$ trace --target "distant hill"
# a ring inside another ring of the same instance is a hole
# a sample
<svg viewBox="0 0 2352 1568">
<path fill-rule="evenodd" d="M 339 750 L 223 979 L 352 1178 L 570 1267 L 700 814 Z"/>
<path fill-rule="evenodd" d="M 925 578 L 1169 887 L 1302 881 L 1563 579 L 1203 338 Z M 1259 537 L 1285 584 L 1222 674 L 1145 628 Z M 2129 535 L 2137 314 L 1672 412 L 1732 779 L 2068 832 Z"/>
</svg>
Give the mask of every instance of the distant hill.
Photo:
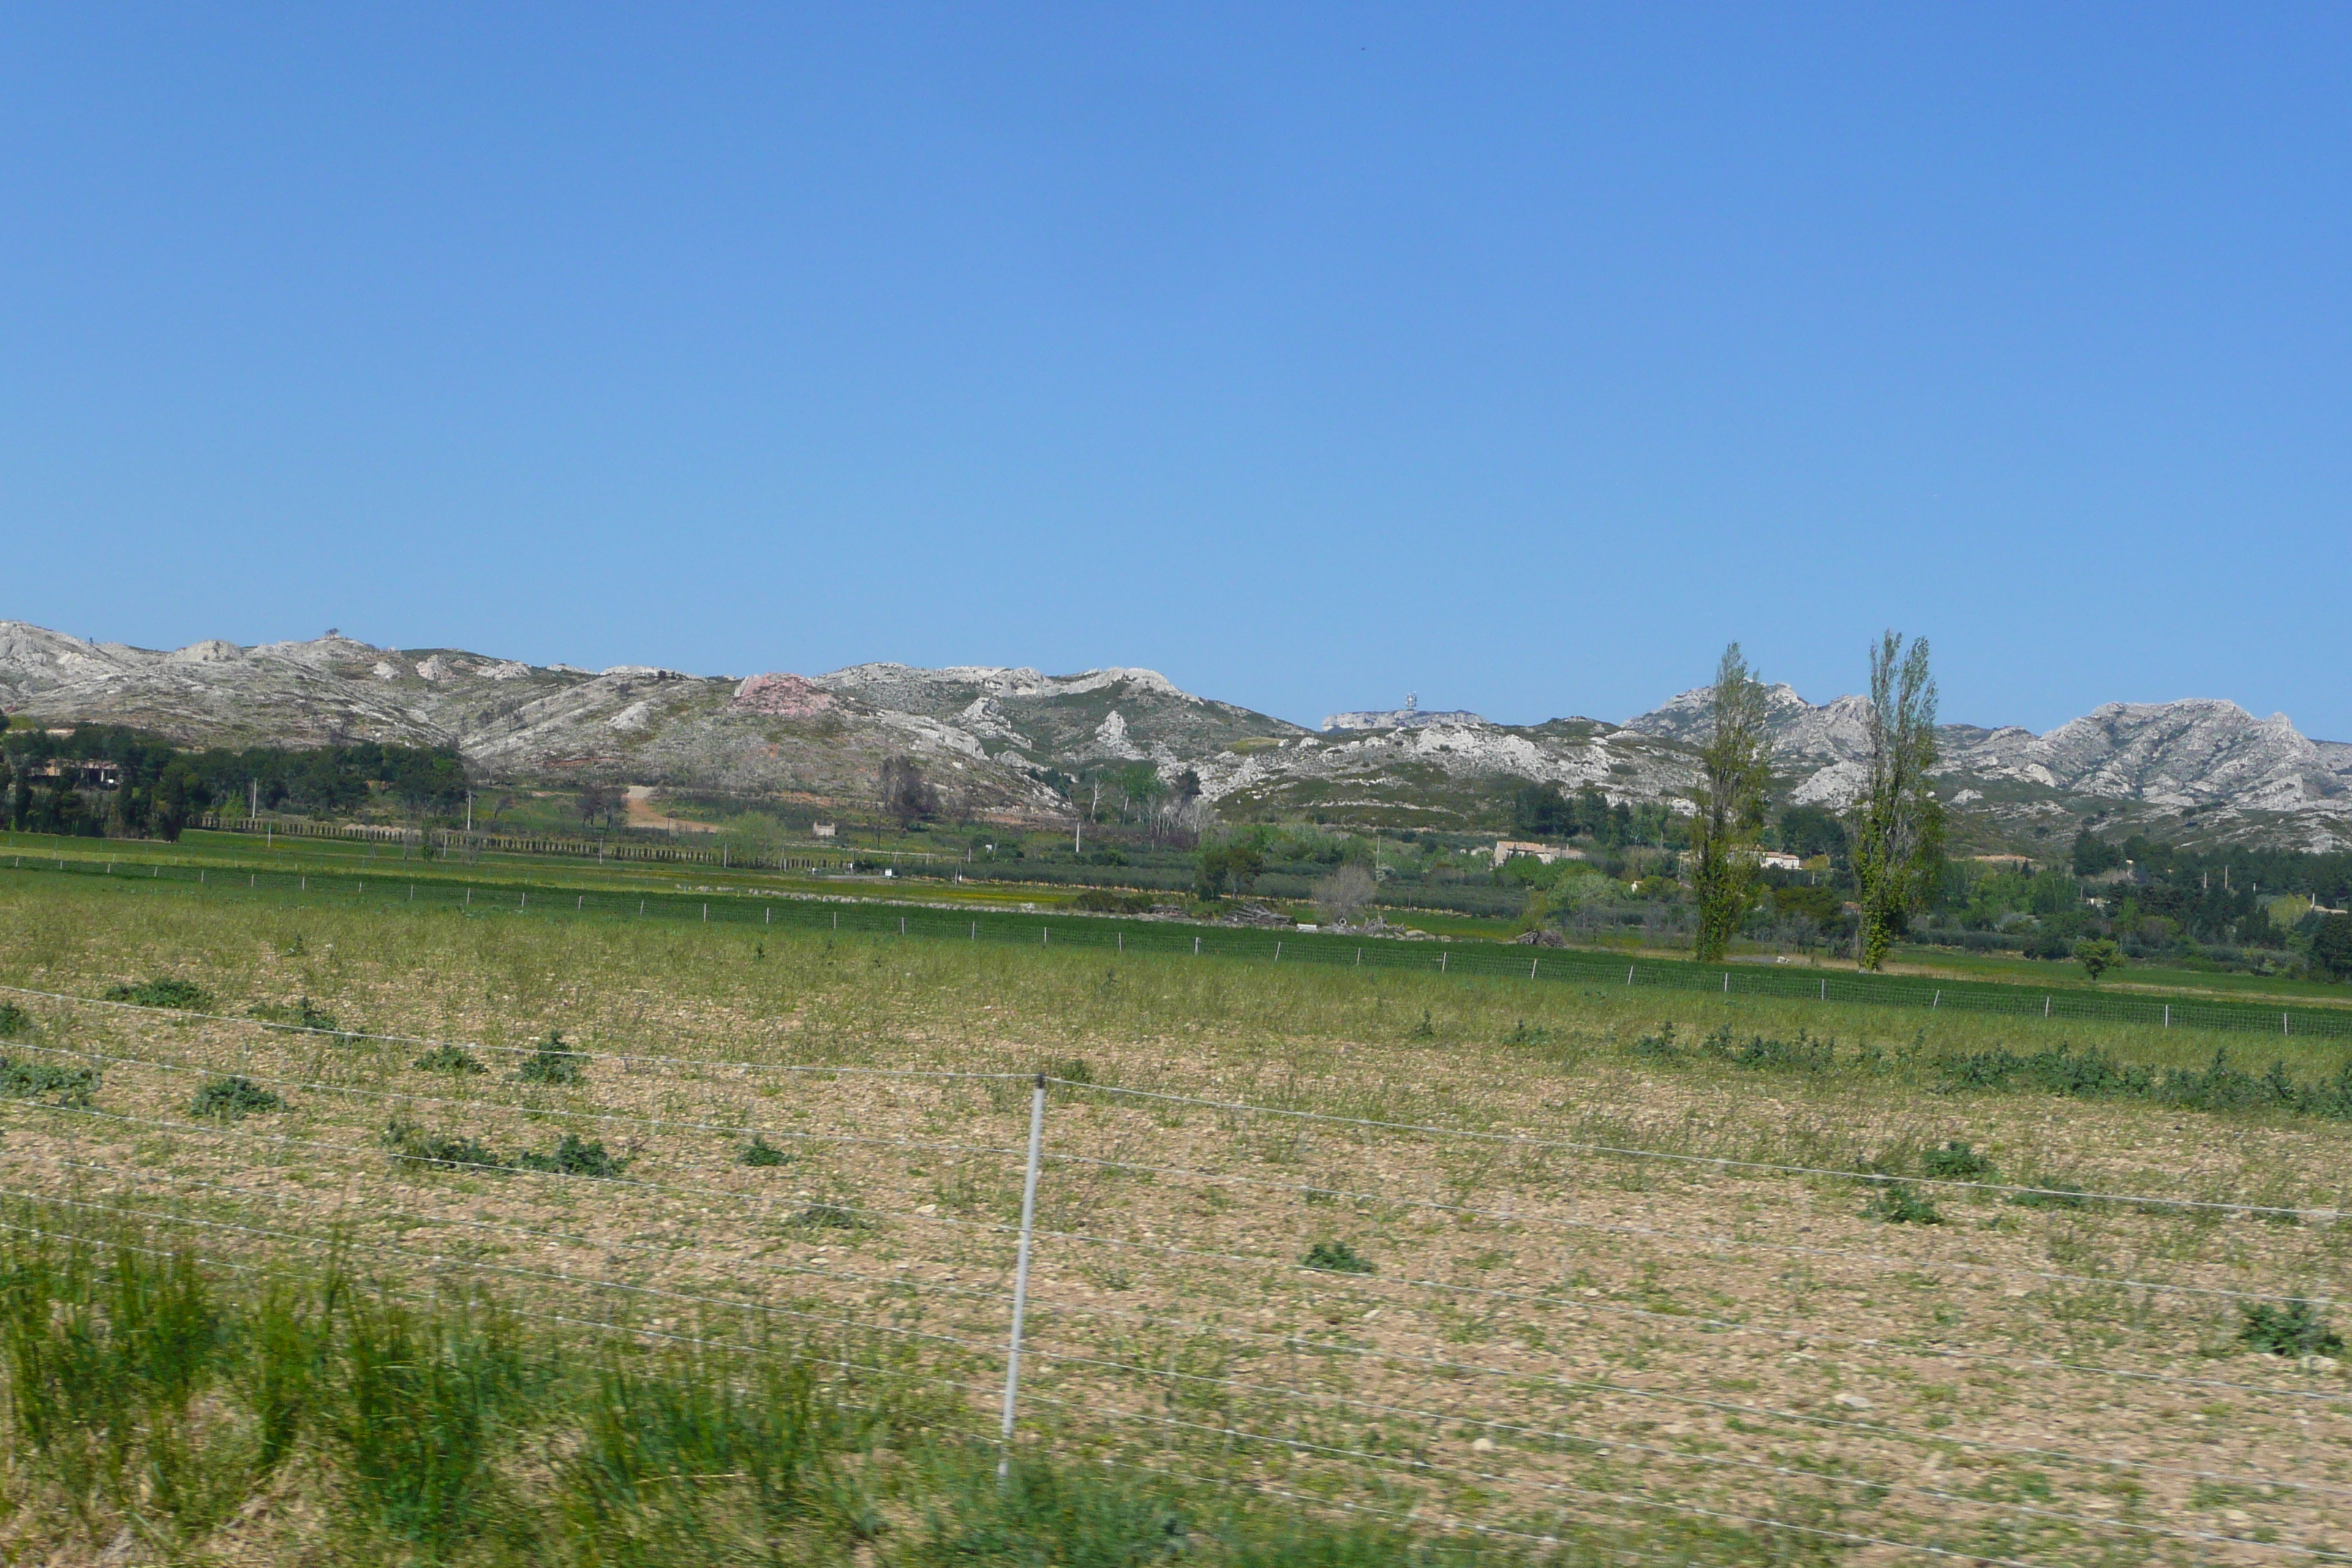
<svg viewBox="0 0 2352 1568">
<path fill-rule="evenodd" d="M 1622 725 L 1579 717 L 1521 727 L 1416 709 L 1333 716 L 1352 722 L 1319 733 L 1243 707 L 1190 694 L 1149 669 L 1110 668 L 1053 677 L 1027 668 L 866 664 L 822 675 L 700 676 L 655 666 L 536 666 L 456 649 L 384 649 L 342 637 L 251 647 L 211 640 L 170 652 L 95 643 L 19 623 L 0 622 L 0 708 L 37 721 L 131 724 L 189 744 L 313 746 L 362 739 L 457 746 L 481 775 L 551 785 L 594 781 L 847 802 L 870 800 L 882 758 L 901 752 L 919 762 L 952 813 L 1056 819 L 1068 810 L 1048 776 L 1147 762 L 1171 780 L 1189 770 L 1226 818 L 1298 815 L 1392 827 L 1490 828 L 1505 824 L 1511 792 L 1532 779 L 1638 804 L 1682 799 L 1705 729 L 1706 690 L 1688 691 Z M 2198 842 L 2253 842 L 2320 849 L 2352 847 L 2352 745 L 2308 740 L 2282 714 L 2261 720 L 2225 701 L 2194 700 L 2109 705 L 2041 736 L 2021 729 L 1945 725 L 1938 777 L 1960 850 L 2058 853 L 2083 823 Z M 1814 705 L 1780 685 L 1769 700 L 1785 801 L 1843 806 L 1856 784 L 1864 742 L 1861 698 Z"/>
</svg>

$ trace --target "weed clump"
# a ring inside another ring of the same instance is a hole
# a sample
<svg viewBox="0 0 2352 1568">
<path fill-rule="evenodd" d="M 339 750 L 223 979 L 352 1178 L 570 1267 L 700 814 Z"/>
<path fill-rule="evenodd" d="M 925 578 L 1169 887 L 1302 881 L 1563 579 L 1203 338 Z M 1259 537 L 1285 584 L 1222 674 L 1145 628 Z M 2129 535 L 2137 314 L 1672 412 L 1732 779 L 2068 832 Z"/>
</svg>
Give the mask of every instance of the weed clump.
<svg viewBox="0 0 2352 1568">
<path fill-rule="evenodd" d="M 0 1056 L 0 1096 L 33 1100 L 54 1094 L 56 1105 L 74 1107 L 87 1107 L 101 1079 L 96 1068 L 68 1067 L 45 1061 L 27 1060 Z"/>
<path fill-rule="evenodd" d="M 1922 1159 L 1923 1173 L 1929 1178 L 1952 1181 L 1975 1181 L 1988 1179 L 1996 1174 L 1996 1166 L 1990 1159 L 1975 1152 L 1967 1141 L 1950 1140 L 1939 1148 L 1928 1150 Z"/>
<path fill-rule="evenodd" d="M 454 1045 L 441 1045 L 417 1058 L 413 1065 L 416 1069 L 456 1074 L 484 1074 L 488 1068 L 473 1055 Z"/>
<path fill-rule="evenodd" d="M 279 1111 L 287 1109 L 287 1102 L 275 1092 L 256 1084 L 243 1075 L 229 1075 L 206 1081 L 198 1090 L 190 1103 L 191 1115 L 231 1121 L 240 1120 L 247 1115 Z"/>
<path fill-rule="evenodd" d="M 841 1205 L 820 1203 L 808 1205 L 793 1217 L 792 1225 L 807 1228 L 845 1230 L 865 1230 L 872 1228 L 870 1222 L 854 1209 Z"/>
<path fill-rule="evenodd" d="M 584 1078 L 585 1058 L 566 1048 L 560 1031 L 551 1029 L 550 1034 L 519 1067 L 516 1076 L 520 1081 L 562 1086 L 577 1085 Z"/>
<path fill-rule="evenodd" d="M 763 1135 L 756 1133 L 739 1150 L 737 1163 L 744 1166 L 763 1168 L 780 1166 L 792 1163 L 795 1156 L 790 1152 L 777 1148 L 768 1143 Z"/>
<path fill-rule="evenodd" d="M 1531 1029 L 1524 1018 L 1517 1020 L 1515 1028 L 1500 1037 L 1503 1045 L 1542 1046 L 1550 1044 L 1553 1037 L 1547 1026 L 1538 1026 Z"/>
<path fill-rule="evenodd" d="M 2306 1300 L 2294 1299 L 2281 1307 L 2265 1301 L 2245 1307 L 2238 1339 L 2262 1353 L 2291 1357 L 2312 1355 L 2336 1356 L 2344 1351 L 2345 1342 Z"/>
<path fill-rule="evenodd" d="M 159 977 L 142 982 L 113 986 L 102 994 L 102 1000 L 128 1003 L 145 1007 L 204 1011 L 211 1008 L 213 998 L 210 993 L 194 983 L 172 977 Z"/>
<path fill-rule="evenodd" d="M 1074 1085 L 1092 1085 L 1095 1081 L 1090 1064 L 1084 1058 L 1072 1058 L 1057 1060 L 1047 1070 L 1047 1076 Z"/>
<path fill-rule="evenodd" d="M 388 1123 L 380 1142 L 404 1161 L 448 1168 L 510 1169 L 509 1163 L 471 1137 L 429 1133 L 405 1120 L 396 1119 Z"/>
<path fill-rule="evenodd" d="M 31 1026 L 31 1016 L 25 1009 L 12 1003 L 0 1003 L 0 1038 L 14 1037 L 28 1031 Z"/>
<path fill-rule="evenodd" d="M 583 1141 L 576 1134 L 565 1133 L 554 1150 L 547 1153 L 523 1153 L 512 1162 L 515 1169 L 594 1178 L 608 1178 L 619 1175 L 629 1161 L 625 1157 L 614 1157 L 600 1142 Z"/>
<path fill-rule="evenodd" d="M 1918 1194 L 1908 1183 L 1889 1179 L 1883 1179 L 1874 1184 L 1875 1190 L 1863 1210 L 1864 1216 L 1890 1224 L 1937 1225 L 1944 1222 L 1931 1201 Z"/>
<path fill-rule="evenodd" d="M 1339 1273 L 1368 1275 L 1375 1271 L 1373 1264 L 1358 1253 L 1344 1239 L 1314 1243 L 1301 1258 L 1305 1267 L 1318 1270 Z"/>
</svg>

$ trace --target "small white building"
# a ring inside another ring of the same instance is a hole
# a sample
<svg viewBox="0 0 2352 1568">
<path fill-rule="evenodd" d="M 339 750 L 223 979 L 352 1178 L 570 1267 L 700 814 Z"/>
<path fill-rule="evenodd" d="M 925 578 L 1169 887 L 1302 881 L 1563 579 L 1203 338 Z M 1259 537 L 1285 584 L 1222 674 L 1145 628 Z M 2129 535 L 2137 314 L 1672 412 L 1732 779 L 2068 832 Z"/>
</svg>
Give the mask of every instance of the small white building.
<svg viewBox="0 0 2352 1568">
<path fill-rule="evenodd" d="M 837 824 L 833 823 L 813 823 L 810 830 L 812 837 L 828 839 L 836 837 Z"/>
<path fill-rule="evenodd" d="M 1793 853 L 1779 850 L 1766 849 L 1760 851 L 1758 858 L 1759 866 L 1763 869 L 1795 871 L 1804 869 L 1804 861 L 1802 858 Z"/>
<path fill-rule="evenodd" d="M 1583 852 L 1571 847 L 1530 841 L 1498 840 L 1493 847 L 1493 864 L 1498 868 L 1510 858 L 1519 856 L 1534 857 L 1546 865 L 1567 859 L 1585 859 Z"/>
</svg>

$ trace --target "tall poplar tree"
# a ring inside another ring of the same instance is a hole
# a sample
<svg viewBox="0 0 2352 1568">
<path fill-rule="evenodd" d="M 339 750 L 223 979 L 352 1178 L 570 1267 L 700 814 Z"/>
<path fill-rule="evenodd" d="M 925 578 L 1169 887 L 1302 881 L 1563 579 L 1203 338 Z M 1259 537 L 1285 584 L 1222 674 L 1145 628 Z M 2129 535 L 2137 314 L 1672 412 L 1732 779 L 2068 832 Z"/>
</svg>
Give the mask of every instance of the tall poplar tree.
<svg viewBox="0 0 2352 1568">
<path fill-rule="evenodd" d="M 1700 756 L 1700 776 L 1692 796 L 1696 811 L 1688 831 L 1690 846 L 1689 878 L 1697 900 L 1696 957 L 1704 963 L 1723 958 L 1746 910 L 1758 869 L 1757 836 L 1763 821 L 1770 784 L 1771 741 L 1767 727 L 1767 689 L 1755 679 L 1736 642 L 1724 650 L 1711 693 L 1711 732 Z"/>
<path fill-rule="evenodd" d="M 1927 775 L 1937 759 L 1935 731 L 1938 691 L 1929 669 L 1928 642 L 1923 637 L 1909 642 L 1890 629 L 1871 654 L 1870 698 L 1865 721 L 1868 734 L 1867 777 L 1852 812 L 1853 866 L 1860 910 L 1855 952 L 1862 969 L 1878 971 L 1894 939 L 1906 929 L 1910 914 L 1924 905 L 1935 881 L 1942 852 L 1943 816 Z"/>
</svg>

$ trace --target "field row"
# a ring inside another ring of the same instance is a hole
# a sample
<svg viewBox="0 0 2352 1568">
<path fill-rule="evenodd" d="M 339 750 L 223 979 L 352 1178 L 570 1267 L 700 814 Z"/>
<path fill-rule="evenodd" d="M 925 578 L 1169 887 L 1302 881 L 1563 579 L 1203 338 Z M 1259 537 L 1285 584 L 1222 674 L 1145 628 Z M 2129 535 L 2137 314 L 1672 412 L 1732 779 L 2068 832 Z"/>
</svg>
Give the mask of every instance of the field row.
<svg viewBox="0 0 2352 1568">
<path fill-rule="evenodd" d="M 103 859 L 16 855 L 5 868 L 37 876 L 108 877 L 123 883 L 191 884 L 207 891 L 260 893 L 353 906 L 419 905 L 492 913 L 588 916 L 1026 945 L 1320 966 L 1426 973 L 1466 978 L 1522 978 L 1533 984 L 1704 992 L 1728 996 L 2051 1020 L 2092 1020 L 2147 1027 L 2311 1039 L 2352 1038 L 2352 1007 L 2271 1007 L 2260 1004 L 2055 988 L 2042 991 L 1994 982 L 1948 981 L 1754 964 L 1717 965 L 1486 942 L 1413 942 L 1297 930 L 1198 926 L 1186 922 L 974 910 L 949 912 L 923 905 L 789 896 L 723 884 L 617 893 L 610 889 L 547 886 L 388 868 L 385 874 L 213 869 L 150 860 L 121 868 Z"/>
</svg>

